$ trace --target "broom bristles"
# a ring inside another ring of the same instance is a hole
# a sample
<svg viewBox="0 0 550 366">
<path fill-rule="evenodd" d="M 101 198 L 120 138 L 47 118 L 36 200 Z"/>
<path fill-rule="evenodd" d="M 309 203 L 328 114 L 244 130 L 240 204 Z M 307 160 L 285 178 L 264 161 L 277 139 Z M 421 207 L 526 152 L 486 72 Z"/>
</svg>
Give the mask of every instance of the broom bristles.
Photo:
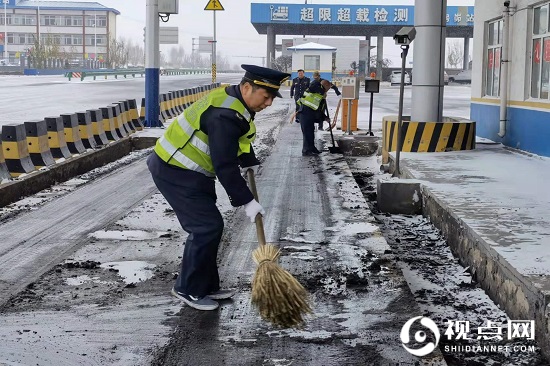
<svg viewBox="0 0 550 366">
<path fill-rule="evenodd" d="M 253 257 L 258 266 L 252 282 L 252 302 L 258 309 L 262 318 L 275 324 L 284 327 L 297 327 L 304 323 L 304 315 L 312 312 L 308 302 L 308 294 L 304 287 L 288 272 L 278 265 L 276 262 L 280 255 L 280 249 L 272 245 L 263 245 L 253 251 Z"/>
</svg>

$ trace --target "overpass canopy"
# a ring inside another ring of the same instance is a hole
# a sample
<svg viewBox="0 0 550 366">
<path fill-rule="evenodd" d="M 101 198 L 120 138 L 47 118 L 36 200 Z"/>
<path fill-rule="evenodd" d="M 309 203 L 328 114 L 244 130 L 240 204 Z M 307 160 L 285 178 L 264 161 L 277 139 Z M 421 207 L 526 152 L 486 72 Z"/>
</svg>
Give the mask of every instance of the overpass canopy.
<svg viewBox="0 0 550 366">
<path fill-rule="evenodd" d="M 392 37 L 402 26 L 414 26 L 414 6 L 396 5 L 338 5 L 316 4 L 285 4 L 251 3 L 251 22 L 259 34 L 267 34 L 268 25 L 272 27 L 275 34 L 282 35 L 301 35 L 354 36 L 379 36 Z M 474 11 L 474 6 L 448 6 L 446 15 L 447 25 L 447 37 L 473 37 Z"/>
</svg>

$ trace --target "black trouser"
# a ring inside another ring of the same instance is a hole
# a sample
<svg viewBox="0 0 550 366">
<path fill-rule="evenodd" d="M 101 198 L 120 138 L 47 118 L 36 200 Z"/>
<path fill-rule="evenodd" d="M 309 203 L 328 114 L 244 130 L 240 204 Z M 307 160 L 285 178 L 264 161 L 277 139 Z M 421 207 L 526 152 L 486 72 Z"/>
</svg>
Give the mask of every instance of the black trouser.
<svg viewBox="0 0 550 366">
<path fill-rule="evenodd" d="M 299 117 L 300 115 L 299 111 L 301 106 L 298 102 L 300 98 L 296 99 L 295 98 L 295 103 L 296 109 L 295 107 L 296 114 L 295 119 L 296 123 L 300 123 Z"/>
<path fill-rule="evenodd" d="M 185 244 L 180 274 L 176 280 L 175 289 L 189 295 L 202 297 L 219 289 L 219 275 L 216 261 L 218 248 L 222 236 L 224 225 L 223 219 L 216 205 L 215 181 L 199 173 L 188 171 L 187 182 L 174 182 L 153 174 L 153 179 L 159 190 L 173 209 L 183 229 L 189 233 Z M 150 165 L 163 163 L 154 152 L 147 161 L 151 172 L 156 171 Z"/>
<path fill-rule="evenodd" d="M 317 150 L 314 143 L 314 125 L 317 120 L 318 113 L 305 105 L 302 110 L 299 114 L 300 115 L 300 120 L 301 128 L 303 136 L 303 144 L 302 153 L 313 152 Z"/>
</svg>

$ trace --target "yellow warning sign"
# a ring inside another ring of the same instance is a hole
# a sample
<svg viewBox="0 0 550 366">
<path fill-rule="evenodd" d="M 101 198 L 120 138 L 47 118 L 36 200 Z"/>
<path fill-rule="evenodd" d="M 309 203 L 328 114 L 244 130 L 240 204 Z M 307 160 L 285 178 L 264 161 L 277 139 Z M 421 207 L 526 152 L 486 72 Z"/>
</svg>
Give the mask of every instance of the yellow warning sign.
<svg viewBox="0 0 550 366">
<path fill-rule="evenodd" d="M 219 0 L 210 0 L 204 9 L 205 10 L 224 10 L 223 6 L 220 2 Z"/>
</svg>

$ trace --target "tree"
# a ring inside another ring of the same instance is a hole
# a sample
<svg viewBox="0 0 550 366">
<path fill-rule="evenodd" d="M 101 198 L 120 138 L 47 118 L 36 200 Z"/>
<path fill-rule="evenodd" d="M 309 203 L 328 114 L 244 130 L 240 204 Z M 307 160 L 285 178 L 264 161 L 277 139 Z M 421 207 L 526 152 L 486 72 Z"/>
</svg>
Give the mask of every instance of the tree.
<svg viewBox="0 0 550 366">
<path fill-rule="evenodd" d="M 452 68 L 457 68 L 459 64 L 462 64 L 463 60 L 463 51 L 458 41 L 449 41 L 447 44 L 447 64 Z M 464 65 L 463 68 L 466 69 L 468 65 Z"/>
<path fill-rule="evenodd" d="M 46 60 L 51 59 L 64 58 L 66 57 L 65 53 L 61 51 L 60 44 L 60 37 L 55 37 L 51 34 L 48 33 L 40 39 L 37 38 L 33 35 L 34 42 L 32 47 L 28 49 L 28 54 L 30 58 L 35 66 L 41 68 L 45 66 Z"/>
<path fill-rule="evenodd" d="M 172 66 L 177 68 L 185 66 L 184 65 L 184 64 L 186 57 L 185 52 L 183 46 L 180 45 L 176 47 L 172 47 L 169 52 L 169 61 Z"/>
<path fill-rule="evenodd" d="M 292 69 L 292 57 L 289 55 L 284 55 L 272 60 L 272 68 L 282 72 L 287 72 Z"/>
<path fill-rule="evenodd" d="M 113 39 L 111 40 L 110 45 L 108 52 L 107 58 L 107 62 L 110 68 L 115 68 L 126 65 L 128 63 L 128 59 L 129 53 L 125 39 L 117 39 L 119 40 Z"/>
<path fill-rule="evenodd" d="M 383 68 L 387 68 L 391 66 L 392 65 L 392 61 L 390 59 L 386 58 L 383 59 L 379 62 L 377 58 L 377 55 L 372 55 L 370 58 L 369 63 L 371 68 L 377 68 L 379 63 L 380 63 L 381 67 Z"/>
<path fill-rule="evenodd" d="M 145 52 L 142 44 L 138 42 L 134 42 L 130 40 L 128 43 L 128 64 L 130 64 L 134 66 L 143 65 L 144 65 L 145 56 Z"/>
</svg>

